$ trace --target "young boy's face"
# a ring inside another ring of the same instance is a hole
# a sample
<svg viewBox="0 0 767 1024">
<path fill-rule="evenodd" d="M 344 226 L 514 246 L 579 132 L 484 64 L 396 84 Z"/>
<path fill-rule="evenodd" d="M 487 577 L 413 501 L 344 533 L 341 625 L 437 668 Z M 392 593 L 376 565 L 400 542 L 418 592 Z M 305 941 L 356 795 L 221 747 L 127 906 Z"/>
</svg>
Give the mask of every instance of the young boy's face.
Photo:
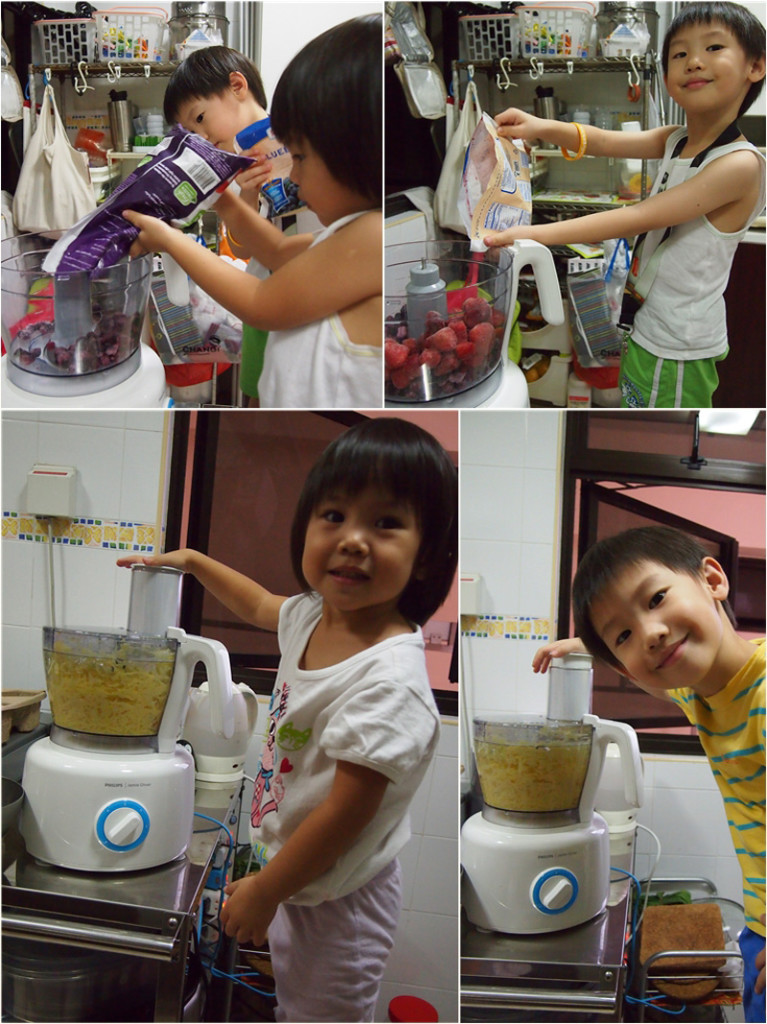
<svg viewBox="0 0 767 1024">
<path fill-rule="evenodd" d="M 724 633 L 721 603 L 727 596 L 728 588 L 725 573 L 713 558 L 705 558 L 702 564 L 700 577 L 673 570 L 659 563 L 648 561 L 629 567 L 593 601 L 590 614 L 593 627 L 628 675 L 643 687 L 659 690 L 669 690 L 685 686 L 706 691 L 715 671 Z"/>
<path fill-rule="evenodd" d="M 177 121 L 186 129 L 205 138 L 216 147 L 234 153 L 234 139 L 237 133 L 252 123 L 250 107 L 243 102 L 238 92 L 230 88 L 220 94 L 203 97 L 194 97 L 181 104 L 178 110 Z"/>
<path fill-rule="evenodd" d="M 701 22 L 683 27 L 671 40 L 668 53 L 668 66 L 665 78 L 669 95 L 688 113 L 705 113 L 718 111 L 734 105 L 736 113 L 751 83 L 764 77 L 764 60 L 756 61 L 748 58 L 736 36 L 723 23 L 714 20 L 709 23 Z"/>
</svg>

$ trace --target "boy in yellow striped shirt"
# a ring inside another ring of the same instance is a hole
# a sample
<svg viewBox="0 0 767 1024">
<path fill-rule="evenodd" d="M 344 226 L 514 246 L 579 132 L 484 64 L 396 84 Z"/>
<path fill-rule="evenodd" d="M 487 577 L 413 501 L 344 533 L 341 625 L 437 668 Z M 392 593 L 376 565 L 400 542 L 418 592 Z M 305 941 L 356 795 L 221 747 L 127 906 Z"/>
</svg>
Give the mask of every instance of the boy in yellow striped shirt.
<svg viewBox="0 0 767 1024">
<path fill-rule="evenodd" d="M 652 526 L 628 530 L 595 543 L 581 560 L 573 582 L 573 614 L 578 639 L 558 641 L 538 651 L 533 664 L 536 671 L 546 670 L 550 659 L 582 646 L 652 695 L 676 703 L 696 729 L 723 798 L 730 831 L 743 876 L 743 900 L 747 924 L 739 938 L 745 966 L 743 1003 L 746 1022 L 765 1022 L 765 729 L 765 641 L 750 642 L 737 634 L 727 600 L 730 586 L 722 566 L 688 535 L 670 527 Z"/>
</svg>

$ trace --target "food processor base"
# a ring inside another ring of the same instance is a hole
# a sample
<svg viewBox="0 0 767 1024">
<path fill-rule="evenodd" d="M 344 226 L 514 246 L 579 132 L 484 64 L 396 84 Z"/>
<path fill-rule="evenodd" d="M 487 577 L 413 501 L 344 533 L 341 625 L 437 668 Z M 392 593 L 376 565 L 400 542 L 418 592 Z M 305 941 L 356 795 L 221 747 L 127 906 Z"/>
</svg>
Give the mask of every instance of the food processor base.
<svg viewBox="0 0 767 1024">
<path fill-rule="evenodd" d="M 600 815 L 594 814 L 590 822 L 555 828 L 521 828 L 489 822 L 479 812 L 466 821 L 461 832 L 462 900 L 468 919 L 479 928 L 511 934 L 540 934 L 566 929 L 588 921 L 604 909 L 609 891 L 610 875 L 610 846 L 607 824 Z"/>
<path fill-rule="evenodd" d="M 176 859 L 186 850 L 192 831 L 195 792 L 194 763 L 191 754 L 178 744 L 172 754 L 147 753 L 141 754 L 101 753 L 62 747 L 47 737 L 32 744 L 27 752 L 22 783 L 26 797 L 19 826 L 29 854 L 41 861 L 71 870 L 97 872 L 124 872 L 156 867 Z"/>
<path fill-rule="evenodd" d="M 102 408 L 106 406 L 114 408 L 167 408 L 172 404 L 168 392 L 163 365 L 158 355 L 147 345 L 142 344 L 140 348 L 141 356 L 135 372 L 122 382 L 92 393 L 75 395 L 68 393 L 66 378 L 60 379 L 60 393 L 55 395 L 41 395 L 21 388 L 8 377 L 7 356 L 3 358 L 0 379 L 0 402 L 4 409 L 37 409 L 48 406 L 64 409 Z"/>
</svg>

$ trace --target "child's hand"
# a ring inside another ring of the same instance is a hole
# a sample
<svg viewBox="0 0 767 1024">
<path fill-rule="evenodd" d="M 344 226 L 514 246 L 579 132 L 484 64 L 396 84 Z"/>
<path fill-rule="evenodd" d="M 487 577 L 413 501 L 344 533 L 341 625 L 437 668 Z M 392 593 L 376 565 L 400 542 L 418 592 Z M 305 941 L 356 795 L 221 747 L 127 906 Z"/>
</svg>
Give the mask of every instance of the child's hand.
<svg viewBox="0 0 767 1024">
<path fill-rule="evenodd" d="M 516 239 L 534 239 L 534 228 L 530 226 L 519 225 L 502 231 L 490 231 L 485 234 L 482 239 L 485 245 L 489 247 L 500 247 L 511 245 Z"/>
<path fill-rule="evenodd" d="M 140 256 L 147 252 L 165 252 L 175 236 L 180 233 L 176 229 L 157 218 L 126 209 L 122 215 L 129 222 L 140 229 L 140 233 L 131 247 L 130 256 Z"/>
<path fill-rule="evenodd" d="M 517 108 L 509 108 L 494 117 L 499 128 L 499 135 L 505 138 L 514 139 L 520 139 L 526 141 L 533 139 L 540 138 L 540 133 L 544 120 Z"/>
<path fill-rule="evenodd" d="M 571 653 L 587 653 L 584 646 L 578 637 L 556 640 L 536 650 L 532 664 L 534 672 L 546 672 L 554 658 L 560 658 Z"/>
<path fill-rule="evenodd" d="M 236 939 L 239 943 L 250 942 L 260 947 L 266 940 L 268 927 L 279 905 L 269 896 L 268 887 L 261 884 L 259 873 L 255 873 L 228 884 L 225 888 L 227 897 L 221 912 L 221 921 L 227 935 Z"/>
<path fill-rule="evenodd" d="M 249 200 L 256 198 L 264 183 L 270 179 L 272 166 L 265 156 L 253 147 L 249 150 L 243 151 L 243 155 L 253 157 L 254 163 L 237 174 L 236 180 L 245 199 Z"/>
<path fill-rule="evenodd" d="M 116 564 L 121 567 L 130 567 L 135 564 L 142 564 L 152 566 L 160 566 L 180 569 L 185 572 L 187 568 L 187 563 L 186 548 L 178 551 L 169 552 L 165 554 L 153 555 L 129 555 L 118 558 Z"/>
</svg>

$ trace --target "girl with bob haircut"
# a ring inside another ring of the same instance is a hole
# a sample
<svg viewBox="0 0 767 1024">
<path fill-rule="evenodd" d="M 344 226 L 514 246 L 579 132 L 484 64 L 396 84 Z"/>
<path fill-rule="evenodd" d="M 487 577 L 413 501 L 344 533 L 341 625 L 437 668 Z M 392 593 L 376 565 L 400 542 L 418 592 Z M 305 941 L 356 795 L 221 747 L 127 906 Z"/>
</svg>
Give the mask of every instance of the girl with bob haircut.
<svg viewBox="0 0 767 1024">
<path fill-rule="evenodd" d="M 457 470 L 434 436 L 405 420 L 382 417 L 362 420 L 332 442 L 309 473 L 298 502 L 291 533 L 291 559 L 303 592 L 290 598 L 273 594 L 247 577 L 198 552 L 187 549 L 158 556 L 121 558 L 117 564 L 167 565 L 193 573 L 206 589 L 247 623 L 278 633 L 281 658 L 269 707 L 267 732 L 255 781 L 251 815 L 251 842 L 258 871 L 230 883 L 220 920 L 228 935 L 260 946 L 268 937 L 275 979 L 278 1021 L 371 1021 L 401 909 L 401 875 L 398 856 L 410 837 L 408 808 L 437 749 L 440 721 L 427 673 L 421 624 L 434 613 L 448 595 L 457 563 Z"/>
</svg>

